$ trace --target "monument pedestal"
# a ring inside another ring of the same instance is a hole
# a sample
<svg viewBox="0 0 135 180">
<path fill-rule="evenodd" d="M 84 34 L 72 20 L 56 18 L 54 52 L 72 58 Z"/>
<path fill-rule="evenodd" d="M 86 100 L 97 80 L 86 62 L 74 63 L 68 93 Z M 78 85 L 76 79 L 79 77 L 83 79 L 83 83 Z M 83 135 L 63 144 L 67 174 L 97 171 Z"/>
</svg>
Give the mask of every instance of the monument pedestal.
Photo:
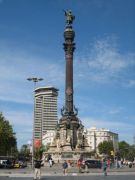
<svg viewBox="0 0 135 180">
<path fill-rule="evenodd" d="M 70 160 L 76 162 L 78 161 L 81 156 L 82 156 L 86 159 L 88 159 L 92 156 L 91 155 L 90 151 L 82 151 L 77 150 L 73 151 L 62 151 L 56 152 L 58 151 L 52 151 L 44 152 L 44 156 L 47 157 L 49 153 L 56 164 L 58 162 L 63 163 L 64 160 Z"/>
</svg>

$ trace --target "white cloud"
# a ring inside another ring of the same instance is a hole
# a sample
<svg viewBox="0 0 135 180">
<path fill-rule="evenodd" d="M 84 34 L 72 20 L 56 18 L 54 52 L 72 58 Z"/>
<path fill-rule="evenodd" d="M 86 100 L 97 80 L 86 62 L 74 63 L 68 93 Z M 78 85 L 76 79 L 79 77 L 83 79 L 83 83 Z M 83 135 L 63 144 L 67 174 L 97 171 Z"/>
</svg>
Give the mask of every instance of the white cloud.
<svg viewBox="0 0 135 180">
<path fill-rule="evenodd" d="M 122 112 L 124 108 L 122 107 L 114 107 L 116 108 L 112 107 L 106 107 L 108 108 L 107 112 L 108 111 L 107 113 L 113 115 L 117 114 L 122 113 Z"/>
<path fill-rule="evenodd" d="M 128 87 L 126 88 L 131 87 L 135 87 L 135 79 L 131 79 L 129 80 L 125 83 L 123 83 L 123 86 Z"/>
<path fill-rule="evenodd" d="M 39 57 L 38 55 L 34 56 L 27 51 L 23 51 L 16 47 L 10 43 L 10 47 L 13 48 L 6 47 L 6 41 L 4 46 L 0 44 L 1 49 L 0 56 L 0 79 L 1 79 L 0 98 L 1 100 L 18 102 L 23 103 L 33 103 L 31 94 L 33 89 L 33 84 L 26 81 L 27 78 L 32 76 L 41 77 L 45 79 L 40 83 L 49 86 L 47 85 L 52 85 L 59 89 L 63 87 L 65 78 L 64 79 L 64 74 L 65 68 L 64 61 L 58 63 L 58 60 L 52 61 L 50 59 L 46 58 Z M 129 88 L 135 86 L 135 79 L 130 79 L 126 80 L 121 76 L 120 72 L 125 71 L 129 68 L 135 64 L 134 58 L 134 54 L 130 54 L 122 55 L 118 50 L 112 41 L 108 37 L 104 40 L 97 40 L 94 45 L 92 49 L 87 55 L 86 51 L 87 57 L 83 56 L 79 62 L 75 60 L 74 66 L 75 72 L 74 76 L 76 80 L 75 87 L 78 83 L 83 82 L 81 79 L 85 81 L 102 82 L 113 82 L 109 80 L 119 81 Z M 23 97 L 25 93 L 25 98 Z"/>
<path fill-rule="evenodd" d="M 0 77 L 1 83 L 0 94 L 0 98 L 1 100 L 18 102 L 23 103 L 31 103 L 32 101 L 32 96 L 31 96 L 34 86 L 35 85 L 25 79 L 29 78 L 27 77 L 41 77 L 45 80 L 39 83 L 37 85 L 44 84 L 44 86 L 52 85 L 59 89 L 61 86 L 64 79 L 64 70 L 61 65 L 58 61 L 50 61 L 50 59 L 44 58 L 38 56 L 31 55 L 29 52 L 25 51 L 25 52 L 18 49 L 18 48 L 14 47 L 14 50 L 7 48 L 3 48 L 1 44 L 0 45 L 1 49 L 0 56 Z M 25 93 L 25 98 L 24 96 Z"/>
<path fill-rule="evenodd" d="M 83 122 L 85 123 L 85 126 L 89 127 L 94 126 L 102 128 L 107 128 L 111 129 L 109 130 L 114 129 L 118 130 L 119 128 L 121 129 L 127 127 L 125 128 L 132 129 L 133 127 L 133 125 L 125 122 L 117 121 L 112 121 L 108 119 L 109 120 L 97 119 L 93 118 L 89 118 L 85 117 L 87 118 L 83 118 Z"/>
<path fill-rule="evenodd" d="M 112 82 L 127 83 L 127 79 L 133 85 L 131 86 L 135 85 L 133 81 L 129 79 L 128 75 L 131 70 L 132 72 L 135 67 L 135 53 L 123 53 L 119 51 L 119 49 L 116 44 L 116 38 L 111 37 L 113 38 L 105 37 L 107 38 L 95 41 L 94 45 L 89 48 L 86 53 L 86 48 L 84 54 L 80 59 L 78 56 L 79 62 L 77 61 L 74 62 L 78 64 L 78 69 L 76 68 L 79 73 L 78 77 L 80 78 L 84 78 L 91 81 L 103 83 L 105 82 L 109 83 Z"/>
<path fill-rule="evenodd" d="M 30 127 L 32 126 L 32 121 L 33 117 L 31 113 L 26 111 L 22 111 L 22 109 L 20 110 L 15 111 L 11 110 L 7 110 L 3 112 L 5 117 L 7 118 L 5 119 L 8 119 L 11 124 L 15 127 L 19 127 L 21 128 L 23 124 L 23 128 L 25 126 L 29 128 Z M 31 111 L 33 111 L 32 109 Z"/>
</svg>

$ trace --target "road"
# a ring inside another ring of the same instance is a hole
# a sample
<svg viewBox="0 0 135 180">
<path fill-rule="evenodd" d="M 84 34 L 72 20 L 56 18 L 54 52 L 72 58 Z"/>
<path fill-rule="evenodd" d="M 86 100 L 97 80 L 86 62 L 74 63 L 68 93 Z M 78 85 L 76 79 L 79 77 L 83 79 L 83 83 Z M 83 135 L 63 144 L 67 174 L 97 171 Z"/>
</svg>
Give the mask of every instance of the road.
<svg viewBox="0 0 135 180">
<path fill-rule="evenodd" d="M 135 175 L 110 175 L 106 177 L 102 176 L 103 175 L 98 176 L 94 176 L 90 175 L 92 176 L 52 176 L 42 177 L 42 180 L 64 180 L 62 179 L 67 180 L 107 180 L 105 179 L 110 180 L 135 180 Z M 30 177 L 2 177 L 1 175 L 0 180 L 31 180 L 34 178 Z"/>
</svg>

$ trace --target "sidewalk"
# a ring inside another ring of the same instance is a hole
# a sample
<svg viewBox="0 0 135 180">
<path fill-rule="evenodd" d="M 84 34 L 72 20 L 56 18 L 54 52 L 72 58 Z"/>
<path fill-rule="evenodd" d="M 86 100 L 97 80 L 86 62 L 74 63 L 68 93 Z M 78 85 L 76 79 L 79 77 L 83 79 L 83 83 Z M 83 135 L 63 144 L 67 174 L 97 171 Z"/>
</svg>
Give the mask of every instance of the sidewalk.
<svg viewBox="0 0 135 180">
<path fill-rule="evenodd" d="M 27 178 L 32 177 L 35 175 L 31 173 L 32 174 L 24 174 L 20 173 L 19 175 L 19 173 L 15 174 L 6 174 L 0 173 L 0 177 L 29 177 Z M 86 174 L 87 173 L 80 174 L 82 173 L 72 173 L 72 174 L 70 173 L 66 175 L 69 176 L 103 176 L 103 173 L 88 173 Z M 110 176 L 117 175 L 125 175 L 123 176 L 130 175 L 134 175 L 135 177 L 135 172 L 108 172 L 109 177 Z M 41 174 L 42 177 L 53 176 L 63 176 L 62 172 L 60 175 L 60 173 L 58 174 L 52 174 L 45 173 Z"/>
<path fill-rule="evenodd" d="M 28 167 L 29 168 L 21 169 L 0 169 L 0 176 L 17 177 L 33 177 L 33 173 L 34 174 L 32 169 Z M 68 176 L 98 176 L 103 175 L 102 169 L 88 169 L 88 172 L 79 173 L 77 167 L 72 167 L 68 168 Z M 42 167 L 41 171 L 42 176 L 63 176 L 63 172 L 61 164 L 55 164 L 54 166 L 50 168 L 49 166 Z M 135 167 L 131 168 L 127 167 L 122 167 L 124 168 L 119 168 L 117 169 L 113 168 L 108 170 L 108 175 L 135 175 Z"/>
</svg>

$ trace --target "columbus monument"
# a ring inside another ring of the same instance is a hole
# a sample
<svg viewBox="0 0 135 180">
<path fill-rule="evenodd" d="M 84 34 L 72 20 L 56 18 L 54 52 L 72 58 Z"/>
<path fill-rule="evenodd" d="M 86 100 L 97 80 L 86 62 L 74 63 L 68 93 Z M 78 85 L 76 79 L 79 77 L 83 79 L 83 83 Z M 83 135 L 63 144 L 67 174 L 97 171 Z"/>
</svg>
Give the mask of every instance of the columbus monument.
<svg viewBox="0 0 135 180">
<path fill-rule="evenodd" d="M 52 154 L 53 159 L 72 158 L 76 159 L 81 155 L 79 154 L 90 152 L 90 148 L 87 143 L 87 141 L 84 134 L 84 127 L 81 122 L 77 116 L 78 114 L 78 110 L 74 105 L 74 101 L 73 97 L 74 93 L 73 86 L 73 56 L 75 48 L 74 37 L 75 39 L 75 33 L 72 26 L 75 19 L 75 17 L 70 10 L 68 11 L 64 11 L 66 19 L 66 25 L 64 33 L 64 40 L 65 40 L 63 44 L 64 46 L 65 58 L 66 64 L 66 68 L 65 89 L 65 105 L 61 110 L 61 117 L 57 126 L 56 130 L 56 134 L 53 142 L 52 142 L 48 151 L 48 153 Z"/>
</svg>

